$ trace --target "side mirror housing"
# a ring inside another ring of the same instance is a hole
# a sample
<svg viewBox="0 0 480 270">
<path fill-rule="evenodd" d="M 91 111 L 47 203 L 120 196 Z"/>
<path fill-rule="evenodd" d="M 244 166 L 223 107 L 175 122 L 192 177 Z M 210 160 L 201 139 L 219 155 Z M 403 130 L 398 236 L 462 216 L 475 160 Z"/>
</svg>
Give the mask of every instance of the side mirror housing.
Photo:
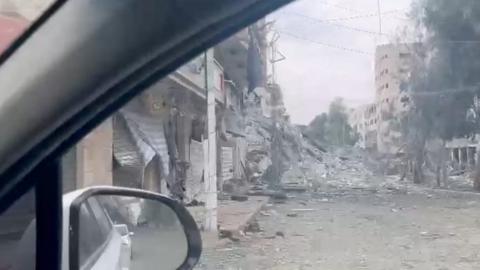
<svg viewBox="0 0 480 270">
<path fill-rule="evenodd" d="M 162 195 L 142 190 L 112 187 L 91 187 L 65 196 L 74 196 L 64 201 L 64 208 L 68 207 L 69 218 L 68 253 L 69 268 L 73 270 L 82 269 L 128 269 L 132 270 L 141 269 L 193 269 L 199 259 L 202 249 L 200 232 L 193 218 L 185 207 L 178 202 Z"/>
</svg>

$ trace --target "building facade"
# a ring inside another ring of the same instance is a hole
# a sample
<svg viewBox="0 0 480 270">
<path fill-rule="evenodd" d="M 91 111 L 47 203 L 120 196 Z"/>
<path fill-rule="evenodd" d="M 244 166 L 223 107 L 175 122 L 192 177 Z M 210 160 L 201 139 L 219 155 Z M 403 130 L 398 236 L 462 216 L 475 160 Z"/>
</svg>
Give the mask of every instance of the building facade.
<svg viewBox="0 0 480 270">
<path fill-rule="evenodd" d="M 395 154 L 402 151 L 401 126 L 400 120 L 402 116 L 408 109 L 407 105 L 403 101 L 407 96 L 406 89 L 406 82 L 408 81 L 412 67 L 416 60 L 416 52 L 419 46 L 418 42 L 409 44 L 391 44 L 381 45 L 376 48 L 375 57 L 375 102 L 377 109 L 378 124 L 377 125 L 377 144 L 378 152 L 388 154 Z"/>
<path fill-rule="evenodd" d="M 477 157 L 477 152 L 480 147 L 479 143 L 480 139 L 480 135 L 477 135 L 472 138 L 455 138 L 447 142 L 445 146 L 449 154 L 450 166 L 454 169 L 458 170 L 473 169 L 478 162 Z"/>
<path fill-rule="evenodd" d="M 247 71 L 250 46 L 259 42 L 250 42 L 249 39 L 259 37 L 246 29 L 192 60 L 165 78 L 155 83 L 141 95 L 132 101 L 81 141 L 76 147 L 66 154 L 63 161 L 64 177 L 67 182 L 64 186 L 64 192 L 91 185 L 106 184 L 146 189 L 170 195 L 186 202 L 197 201 L 204 201 L 204 191 L 207 132 L 206 120 L 207 114 L 206 85 L 211 88 L 215 96 L 215 103 L 217 134 L 217 185 L 220 191 L 225 181 L 245 177 L 244 167 L 247 148 L 245 139 L 243 111 L 249 85 Z"/>
</svg>

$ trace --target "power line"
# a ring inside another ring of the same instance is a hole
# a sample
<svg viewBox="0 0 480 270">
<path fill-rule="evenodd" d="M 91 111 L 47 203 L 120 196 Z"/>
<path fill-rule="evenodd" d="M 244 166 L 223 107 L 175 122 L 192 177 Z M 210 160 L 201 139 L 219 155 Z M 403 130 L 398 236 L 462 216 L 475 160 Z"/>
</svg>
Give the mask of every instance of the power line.
<svg viewBox="0 0 480 270">
<path fill-rule="evenodd" d="M 432 43 L 442 43 L 459 44 L 476 44 L 480 43 L 480 40 L 449 40 L 445 41 L 436 41 Z"/>
<path fill-rule="evenodd" d="M 328 19 L 326 20 L 333 21 L 345 21 L 350 20 L 367 18 L 378 17 L 379 15 L 379 13 L 371 13 L 369 14 L 362 14 L 354 16 L 341 18 Z M 399 12 L 397 11 L 399 10 L 392 10 L 388 11 L 382 12 L 380 14 L 381 16 L 394 14 Z"/>
<path fill-rule="evenodd" d="M 355 9 L 353 9 L 343 6 L 335 4 L 332 4 L 326 1 L 323 1 L 317 0 L 314 2 L 319 3 L 328 6 L 329 6 L 346 11 L 353 13 L 361 13 L 361 12 Z"/>
<path fill-rule="evenodd" d="M 411 19 L 407 17 L 401 17 L 397 15 L 392 15 L 394 16 L 388 16 L 384 18 L 388 19 L 391 18 L 396 19 L 402 21 L 411 21 Z"/>
<path fill-rule="evenodd" d="M 284 13 L 293 15 L 301 17 L 309 20 L 315 23 L 326 24 L 341 28 L 347 29 L 349 30 L 363 33 L 373 35 L 392 36 L 392 35 L 384 33 L 379 33 L 375 31 L 368 30 L 349 26 L 342 24 L 334 23 L 330 21 L 324 20 L 317 18 L 308 16 L 304 14 L 293 12 L 285 12 L 284 10 Z"/>
<path fill-rule="evenodd" d="M 475 85 L 467 87 L 459 88 L 452 88 L 443 90 L 435 91 L 421 91 L 417 92 L 413 91 L 406 91 L 407 94 L 413 96 L 433 96 L 438 95 L 440 96 L 445 95 L 462 93 L 467 92 L 478 92 L 480 89 L 480 83 L 479 85 Z"/>
<path fill-rule="evenodd" d="M 280 30 L 278 30 L 278 32 L 287 36 L 289 36 L 293 38 L 309 42 L 318 45 L 331 48 L 359 54 L 372 56 L 374 54 L 372 53 L 352 48 L 345 47 L 337 45 L 331 44 L 326 43 L 318 41 L 303 37 L 297 35 L 286 31 Z"/>
<path fill-rule="evenodd" d="M 350 12 L 360 14 L 365 12 L 360 10 L 344 6 L 327 2 L 328 1 L 315 0 L 315 3 L 320 3 L 320 4 L 336 8 L 342 10 Z M 398 12 L 404 11 L 402 12 L 407 12 L 407 10 L 405 9 L 397 9 L 397 13 Z M 398 19 L 402 19 L 404 18 L 400 18 Z"/>
<path fill-rule="evenodd" d="M 378 11 L 379 27 L 379 34 L 382 35 L 382 20 L 381 11 L 380 0 L 377 0 Z"/>
<path fill-rule="evenodd" d="M 322 23 L 349 30 L 363 33 L 372 35 L 376 35 L 392 37 L 395 36 L 390 34 L 385 33 L 381 33 L 364 29 L 347 26 L 342 24 L 332 23 L 334 21 L 352 18 L 358 18 L 373 15 L 373 14 L 362 15 L 349 17 L 329 19 L 321 19 L 308 16 L 304 14 L 293 12 L 287 12 L 283 11 L 283 13 L 289 14 L 301 17 L 312 21 L 316 23 Z M 449 40 L 445 41 L 438 42 L 440 43 L 455 44 L 479 44 L 480 40 Z M 296 38 L 303 39 L 306 41 L 312 41 L 312 40 L 305 38 L 300 37 L 296 35 L 285 31 L 280 31 L 286 34 Z M 372 53 L 362 52 L 362 54 L 370 54 Z M 354 49 L 350 50 L 359 52 L 355 49 Z M 395 11 L 386 11 L 389 13 Z M 378 13 L 374 15 L 378 17 Z M 320 44 L 325 46 L 325 43 Z M 385 14 L 385 12 L 380 14 Z"/>
<path fill-rule="evenodd" d="M 329 6 L 342 10 L 347 11 L 351 13 L 360 14 L 365 12 L 359 10 L 335 4 L 329 3 L 325 1 L 316 0 L 316 3 L 319 3 L 324 5 Z M 405 18 L 397 16 L 392 16 L 394 17 L 386 17 L 389 18 L 393 18 L 399 20 L 410 20 L 407 18 Z M 397 9 L 397 12 L 406 11 L 402 9 L 401 9 Z"/>
<path fill-rule="evenodd" d="M 327 22 L 346 21 L 360 19 L 376 17 L 380 16 L 379 15 L 378 13 L 375 13 L 361 14 L 353 16 L 342 17 L 332 18 L 322 19 L 311 17 L 308 16 L 300 13 L 294 12 L 290 12 L 282 11 L 279 13 L 289 14 L 297 16 L 297 15 L 304 16 L 318 20 L 318 21 Z M 386 11 L 381 13 L 381 15 L 386 15 L 393 14 L 398 12 L 398 10 L 389 10 L 391 11 Z"/>
</svg>

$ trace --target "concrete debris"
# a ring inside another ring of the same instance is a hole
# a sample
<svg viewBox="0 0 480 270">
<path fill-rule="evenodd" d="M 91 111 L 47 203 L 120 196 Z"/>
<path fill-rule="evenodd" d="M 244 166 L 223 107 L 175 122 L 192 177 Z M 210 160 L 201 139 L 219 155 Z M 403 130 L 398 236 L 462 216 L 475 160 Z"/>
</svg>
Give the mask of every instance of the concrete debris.
<svg viewBox="0 0 480 270">
<path fill-rule="evenodd" d="M 260 214 L 262 216 L 271 216 L 271 213 L 269 213 L 265 211 L 260 211 L 259 215 Z"/>
<path fill-rule="evenodd" d="M 436 233 L 432 233 L 425 231 L 423 232 L 420 233 L 420 234 L 423 238 L 433 240 L 435 240 L 443 237 L 440 234 Z"/>
<path fill-rule="evenodd" d="M 246 126 L 246 139 L 247 143 L 246 170 L 247 177 L 252 184 L 272 184 L 268 182 L 274 181 L 276 185 L 288 192 L 298 191 L 302 192 L 310 190 L 316 191 L 334 188 L 348 188 L 357 187 L 368 188 L 365 179 L 374 179 L 372 171 L 365 163 L 365 153 L 355 149 L 344 149 L 327 151 L 325 147 L 321 146 L 315 141 L 303 135 L 298 127 L 286 121 L 277 122 L 277 128 L 281 133 L 281 153 L 276 153 L 281 155 L 281 168 L 282 173 L 280 179 L 271 179 L 271 175 L 266 175 L 272 165 L 272 145 L 274 126 L 273 119 L 265 117 L 254 109 L 249 108 L 246 112 L 245 118 Z"/>
<path fill-rule="evenodd" d="M 236 201 L 243 202 L 248 200 L 248 196 L 242 195 L 231 195 L 230 198 L 232 201 Z"/>
<path fill-rule="evenodd" d="M 272 194 L 271 197 L 273 203 L 283 203 L 288 200 L 288 198 L 287 194 L 280 192 L 276 192 Z"/>
<path fill-rule="evenodd" d="M 247 232 L 251 232 L 255 233 L 257 232 L 261 232 L 262 230 L 259 224 L 256 220 L 254 220 L 250 222 L 246 227 L 244 231 Z"/>
<path fill-rule="evenodd" d="M 232 178 L 234 179 L 230 179 L 223 182 L 223 193 L 230 194 L 246 194 L 249 189 L 249 184 L 246 179 L 240 179 Z"/>
<path fill-rule="evenodd" d="M 253 149 L 247 153 L 246 160 L 247 161 L 246 166 L 246 171 L 248 179 L 255 184 L 259 180 L 271 165 L 271 159 L 268 154 L 266 150 Z M 251 146 L 249 143 L 249 147 Z"/>
<path fill-rule="evenodd" d="M 308 212 L 315 211 L 315 209 L 291 209 L 291 211 L 296 212 Z"/>
<path fill-rule="evenodd" d="M 234 242 L 237 242 L 241 240 L 231 231 L 227 230 L 220 230 L 219 233 L 219 237 L 221 238 L 225 238 L 229 239 Z"/>
<path fill-rule="evenodd" d="M 270 190 L 266 188 L 261 189 L 254 187 L 246 193 L 249 196 L 267 196 L 271 198 L 272 199 L 272 203 L 277 203 L 282 201 L 286 201 L 288 198 L 287 194 L 286 194 L 283 192 L 272 190 Z"/>
<path fill-rule="evenodd" d="M 290 193 L 312 192 L 316 193 L 326 191 L 350 190 L 367 191 L 375 194 L 380 192 L 395 193 L 404 193 L 416 189 L 407 181 L 400 181 L 401 167 L 397 167 L 402 158 L 387 158 L 369 153 L 364 150 L 353 147 L 339 147 L 335 148 L 322 145 L 317 141 L 303 134 L 301 128 L 284 119 L 276 120 L 263 116 L 256 106 L 247 105 L 244 117 L 246 125 L 245 133 L 247 146 L 247 151 L 245 163 L 245 174 L 250 186 L 254 185 L 255 189 L 245 192 L 249 195 L 265 195 L 273 197 L 272 190 L 281 190 Z M 277 197 L 275 203 L 283 203 Z M 280 141 L 280 147 L 276 144 Z M 459 176 L 464 180 L 464 176 Z"/>
</svg>

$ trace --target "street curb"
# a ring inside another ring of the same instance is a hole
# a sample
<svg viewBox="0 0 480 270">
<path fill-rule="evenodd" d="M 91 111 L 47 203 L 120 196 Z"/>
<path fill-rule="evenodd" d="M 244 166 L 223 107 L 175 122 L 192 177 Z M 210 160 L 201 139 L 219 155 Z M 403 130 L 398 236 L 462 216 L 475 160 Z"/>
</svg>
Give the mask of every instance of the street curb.
<svg viewBox="0 0 480 270">
<path fill-rule="evenodd" d="M 248 213 L 248 215 L 234 227 L 230 226 L 226 228 L 219 228 L 224 234 L 226 233 L 231 237 L 225 238 L 219 238 L 214 241 L 214 243 L 211 243 L 212 235 L 203 234 L 211 240 L 206 242 L 205 248 L 220 248 L 225 246 L 230 243 L 232 243 L 234 239 L 240 241 L 243 237 L 243 232 L 247 227 L 256 217 L 260 212 L 268 204 L 270 199 L 266 198 L 256 206 L 254 210 Z"/>
</svg>

